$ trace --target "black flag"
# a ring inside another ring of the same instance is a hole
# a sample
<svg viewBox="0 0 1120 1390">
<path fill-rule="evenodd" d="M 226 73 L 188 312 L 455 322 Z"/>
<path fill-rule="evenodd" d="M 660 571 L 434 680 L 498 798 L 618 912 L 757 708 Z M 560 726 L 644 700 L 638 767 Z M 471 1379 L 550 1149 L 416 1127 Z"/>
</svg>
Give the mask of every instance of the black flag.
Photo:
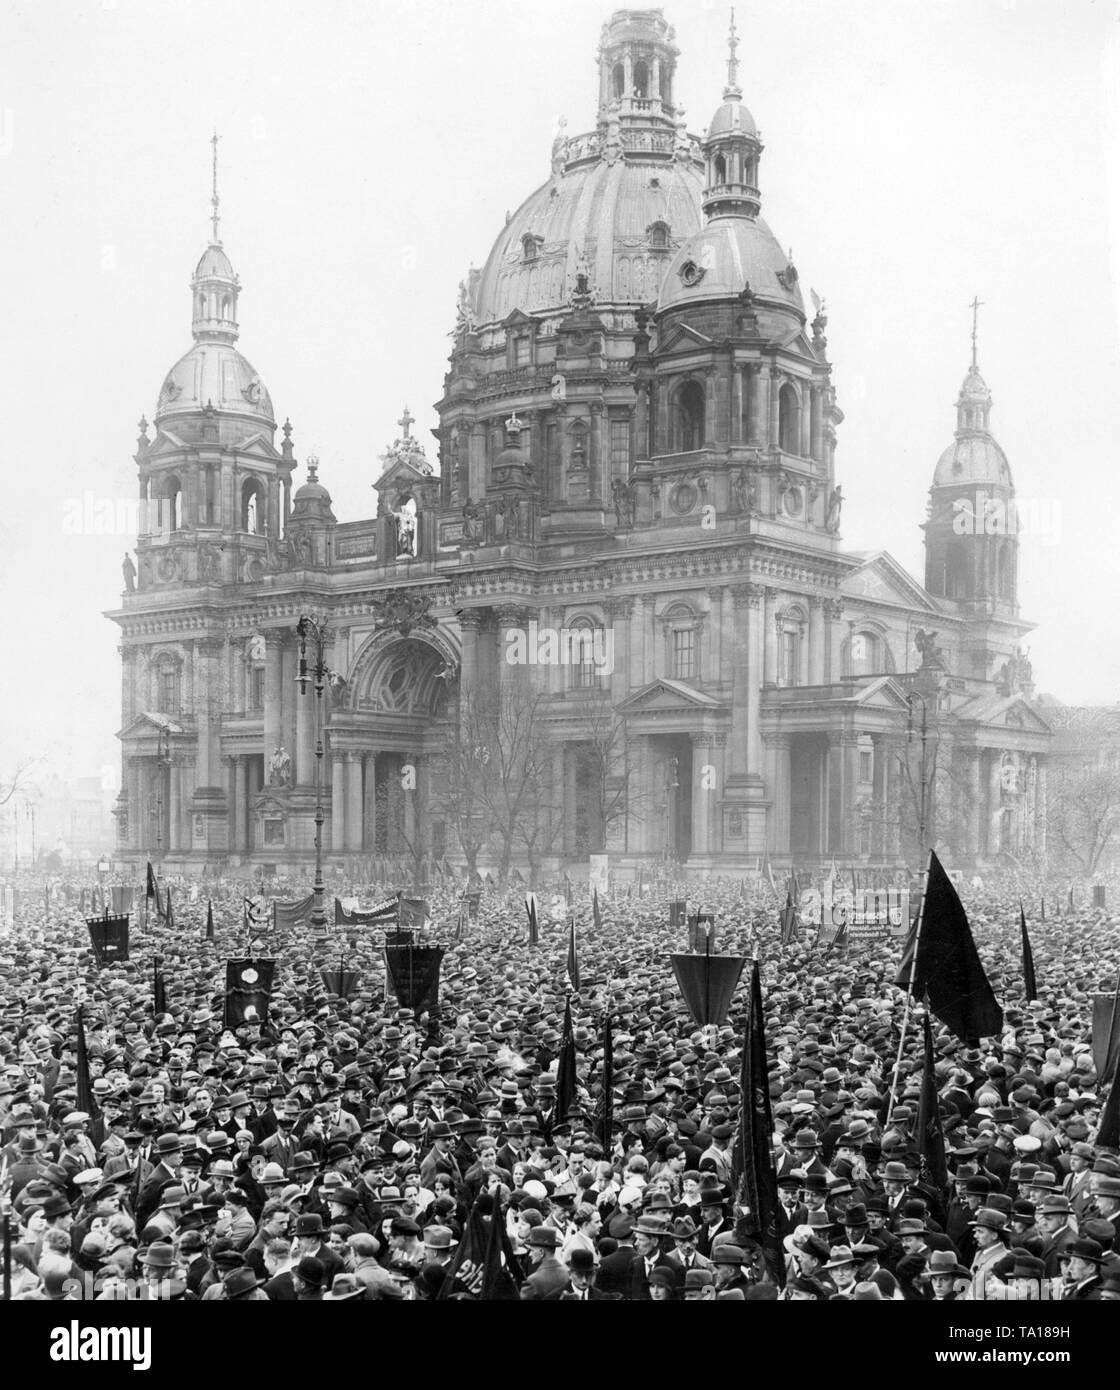
<svg viewBox="0 0 1120 1390">
<path fill-rule="evenodd" d="M 77 1062 L 76 1068 L 77 1078 L 76 1091 L 77 1109 L 90 1115 L 91 1119 L 96 1119 L 99 1113 L 90 1078 L 89 1061 L 84 1031 L 84 1024 L 80 1005 L 76 1012 L 77 1042 L 76 1046 Z"/>
<path fill-rule="evenodd" d="M 602 1092 L 598 1108 L 598 1136 L 605 1155 L 610 1156 L 613 1148 L 613 1031 L 611 1017 L 607 1014 L 604 1021 L 602 1074 Z"/>
<path fill-rule="evenodd" d="M 150 860 L 147 862 L 146 885 L 146 895 L 147 899 L 156 899 L 158 904 L 158 893 L 152 864 Z"/>
<path fill-rule="evenodd" d="M 528 917 L 529 929 L 529 944 L 534 947 L 539 946 L 539 934 L 537 914 L 537 902 L 535 893 L 530 892 L 525 899 Z"/>
<path fill-rule="evenodd" d="M 1107 1098 L 1103 1110 L 1095 1143 L 1101 1147 L 1111 1149 L 1120 1148 L 1120 1074 L 1114 1074 Z"/>
<path fill-rule="evenodd" d="M 779 1205 L 777 1178 L 771 1151 L 773 1127 L 759 967 L 758 962 L 753 961 L 741 1064 L 739 1124 L 732 1155 L 732 1183 L 750 1226 L 750 1232 L 761 1246 L 770 1278 L 781 1288 L 785 1284 L 785 1264 L 778 1223 Z"/>
<path fill-rule="evenodd" d="M 928 997 L 932 1009 L 957 1037 L 974 1048 L 981 1038 L 1001 1033 L 1004 1017 L 980 961 L 965 911 L 953 886 L 935 853 L 931 850 L 926 889 L 917 925 L 916 962 L 913 983 L 914 998 Z"/>
<path fill-rule="evenodd" d="M 426 1010 L 434 1012 L 438 1008 L 440 967 L 445 948 L 437 946 L 386 945 L 385 952 L 389 987 L 396 995 L 402 1008 L 412 1008 L 418 1015 Z"/>
<path fill-rule="evenodd" d="M 787 895 L 786 904 L 780 915 L 780 945 L 785 946 L 792 942 L 795 934 L 797 913 L 793 903 L 791 891 L 787 887 Z"/>
<path fill-rule="evenodd" d="M 160 960 L 157 956 L 153 962 L 153 1015 L 158 1016 L 167 1013 L 166 993 L 164 979 L 160 964 Z"/>
<path fill-rule="evenodd" d="M 573 990 L 578 992 L 580 988 L 580 976 L 576 945 L 575 917 L 573 913 L 569 919 L 570 934 L 567 961 L 567 968 Z"/>
<path fill-rule="evenodd" d="M 600 904 L 596 887 L 593 891 L 592 909 L 594 926 L 598 929 L 602 927 L 602 921 Z"/>
<path fill-rule="evenodd" d="M 923 1175 L 942 1195 L 949 1183 L 944 1135 L 939 1109 L 938 1085 L 935 1073 L 932 1033 L 928 1012 L 923 1017 L 924 1047 L 924 1066 L 918 1115 L 917 1146 Z"/>
<path fill-rule="evenodd" d="M 1023 907 L 1020 899 L 1020 917 L 1024 988 L 1025 997 L 1029 1002 L 1037 999 L 1037 988 L 1032 948 L 1029 940 Z"/>
<path fill-rule="evenodd" d="M 214 941 L 214 924 L 212 906 L 212 901 L 208 899 L 207 917 L 205 931 L 205 939 L 209 941 Z"/>
<path fill-rule="evenodd" d="M 166 907 L 165 920 L 168 928 L 173 929 L 175 925 L 170 886 L 169 884 L 166 891 Z"/>
<path fill-rule="evenodd" d="M 576 1071 L 575 1048 L 571 1015 L 571 1002 L 570 997 L 566 1001 L 561 1040 L 558 1058 L 555 1116 L 557 1122 L 566 1120 L 576 1101 Z"/>
</svg>

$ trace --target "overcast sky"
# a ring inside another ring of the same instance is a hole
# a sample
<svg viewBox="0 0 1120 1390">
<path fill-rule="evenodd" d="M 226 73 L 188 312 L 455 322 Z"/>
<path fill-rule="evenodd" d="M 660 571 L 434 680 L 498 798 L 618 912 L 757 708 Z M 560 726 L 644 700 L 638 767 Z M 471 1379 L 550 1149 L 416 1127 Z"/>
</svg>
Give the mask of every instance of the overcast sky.
<svg viewBox="0 0 1120 1390">
<path fill-rule="evenodd" d="M 545 178 L 558 115 L 573 135 L 595 124 L 597 35 L 611 7 L 582 0 L 419 0 L 415 3 L 290 0 L 6 0 L 0 15 L 0 325 L 5 505 L 0 510 L 0 570 L 6 598 L 7 657 L 0 714 L 0 778 L 30 749 L 73 776 L 116 763 L 120 686 L 116 627 L 99 615 L 119 603 L 121 556 L 134 537 L 66 534 L 67 506 L 134 497 L 136 420 L 152 416 L 165 371 L 191 345 L 188 279 L 208 237 L 210 132 L 220 130 L 222 239 L 242 282 L 240 346 L 269 387 L 279 420 L 290 415 L 298 457 L 316 452 L 342 521 L 372 514 L 379 458 L 407 401 L 427 438 L 443 381 L 458 280 L 484 260 L 505 219 Z M 1050 533 L 1023 542 L 1020 593 L 1039 688 L 1075 704 L 1120 700 L 1117 441 L 1120 437 L 1120 33 L 1116 0 L 753 0 L 739 9 L 743 92 L 765 139 L 762 213 L 830 308 L 829 344 L 843 410 L 837 470 L 845 492 L 843 539 L 850 549 L 885 548 L 921 578 L 921 531 L 931 473 L 955 426 L 954 401 L 969 358 L 970 299 L 981 297 L 980 364 L 994 396 L 993 430 L 1008 454 L 1019 494 L 1049 507 Z M 664 6 L 680 45 L 677 91 L 697 132 L 720 104 L 728 7 L 691 0 Z"/>
</svg>

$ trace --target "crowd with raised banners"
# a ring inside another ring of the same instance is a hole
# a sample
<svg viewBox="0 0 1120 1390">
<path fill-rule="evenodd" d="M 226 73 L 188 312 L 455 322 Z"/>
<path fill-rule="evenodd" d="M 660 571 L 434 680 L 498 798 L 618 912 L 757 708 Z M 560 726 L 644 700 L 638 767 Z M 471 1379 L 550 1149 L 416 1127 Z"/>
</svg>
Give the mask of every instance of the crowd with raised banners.
<svg viewBox="0 0 1120 1390">
<path fill-rule="evenodd" d="M 688 913 L 708 912 L 719 958 L 739 955 L 746 969 L 717 1020 L 701 1028 L 669 957 L 706 946 L 668 906 L 687 897 L 680 886 L 591 897 L 576 888 L 573 908 L 554 915 L 543 892 L 528 923 L 524 891 L 485 890 L 474 916 L 462 912 L 462 891 L 439 882 L 424 889 L 430 923 L 415 928 L 414 945 L 446 948 L 416 1012 L 393 993 L 384 923 L 349 911 L 319 931 L 267 911 L 246 926 L 247 885 L 230 880 L 196 895 L 178 891 L 173 913 L 133 912 L 126 960 L 95 953 L 78 892 L 32 893 L 0 943 L 0 1190 L 7 1237 L 3 1296 L 19 1300 L 220 1300 L 1117 1301 L 1120 1297 L 1120 1132 L 1107 1078 L 1115 1071 L 1120 918 L 1088 906 L 1043 918 L 1005 882 L 962 888 L 968 926 L 996 1012 L 953 1012 L 936 960 L 908 972 L 921 983 L 910 1004 L 898 939 L 821 945 L 815 933 L 782 931 L 780 897 L 766 884 L 694 886 Z M 229 961 L 242 994 L 255 982 L 257 1008 L 230 1010 Z M 369 886 L 352 897 L 376 905 L 385 891 Z M 930 913 L 928 942 L 946 950 Z M 1028 930 L 1033 981 L 1023 978 Z"/>
</svg>

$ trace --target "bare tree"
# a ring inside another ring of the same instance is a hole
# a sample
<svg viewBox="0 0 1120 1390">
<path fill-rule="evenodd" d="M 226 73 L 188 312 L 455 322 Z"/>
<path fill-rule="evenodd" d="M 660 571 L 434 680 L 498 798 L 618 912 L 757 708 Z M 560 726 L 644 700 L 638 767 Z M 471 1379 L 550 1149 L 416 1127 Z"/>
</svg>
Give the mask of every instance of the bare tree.
<svg viewBox="0 0 1120 1390">
<path fill-rule="evenodd" d="M 32 769 L 39 760 L 36 756 L 20 759 L 10 777 L 0 779 L 0 806 L 7 804 L 17 793 L 21 788 L 27 789 Z"/>
<path fill-rule="evenodd" d="M 1046 813 L 1050 850 L 1066 861 L 1067 867 L 1093 876 L 1109 859 L 1113 848 L 1120 840 L 1120 711 L 1115 707 L 1063 707 L 1046 710 L 1056 735 L 1049 764 Z"/>
<path fill-rule="evenodd" d="M 637 784 L 636 768 L 627 757 L 625 722 L 614 710 L 608 689 L 597 687 L 582 692 L 576 710 L 582 737 L 576 746 L 577 778 L 587 822 L 586 852 L 593 854 L 605 852 L 615 830 L 629 819 L 642 820 L 646 808 Z"/>
<path fill-rule="evenodd" d="M 431 798 L 427 778 L 419 778 L 414 787 L 405 788 L 397 779 L 389 777 L 377 787 L 375 798 L 378 823 L 391 827 L 388 841 L 392 849 L 400 848 L 409 862 L 413 892 L 419 892 L 423 885 L 427 848 L 426 834 L 430 821 Z M 417 759 L 406 759 L 404 766 L 416 769 Z"/>
</svg>

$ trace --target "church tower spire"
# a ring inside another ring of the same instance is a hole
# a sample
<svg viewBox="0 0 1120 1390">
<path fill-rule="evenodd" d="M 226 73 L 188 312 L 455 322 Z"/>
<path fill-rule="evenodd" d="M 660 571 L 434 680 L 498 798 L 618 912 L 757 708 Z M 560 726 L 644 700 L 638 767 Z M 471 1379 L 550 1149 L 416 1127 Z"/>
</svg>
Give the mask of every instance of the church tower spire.
<svg viewBox="0 0 1120 1390">
<path fill-rule="evenodd" d="M 192 301 L 192 331 L 196 341 L 221 341 L 232 343 L 238 339 L 237 304 L 241 284 L 223 248 L 219 235 L 218 149 L 219 134 L 215 131 L 211 139 L 212 153 L 211 235 L 209 245 L 198 263 L 191 281 Z"/>
<path fill-rule="evenodd" d="M 723 103 L 713 117 L 702 146 L 706 165 L 706 177 L 701 206 L 709 219 L 731 216 L 753 218 L 759 214 L 758 164 L 763 147 L 751 113 L 742 103 L 737 52 L 739 41 L 732 9 L 728 37 L 727 82 L 723 92 Z"/>
</svg>

